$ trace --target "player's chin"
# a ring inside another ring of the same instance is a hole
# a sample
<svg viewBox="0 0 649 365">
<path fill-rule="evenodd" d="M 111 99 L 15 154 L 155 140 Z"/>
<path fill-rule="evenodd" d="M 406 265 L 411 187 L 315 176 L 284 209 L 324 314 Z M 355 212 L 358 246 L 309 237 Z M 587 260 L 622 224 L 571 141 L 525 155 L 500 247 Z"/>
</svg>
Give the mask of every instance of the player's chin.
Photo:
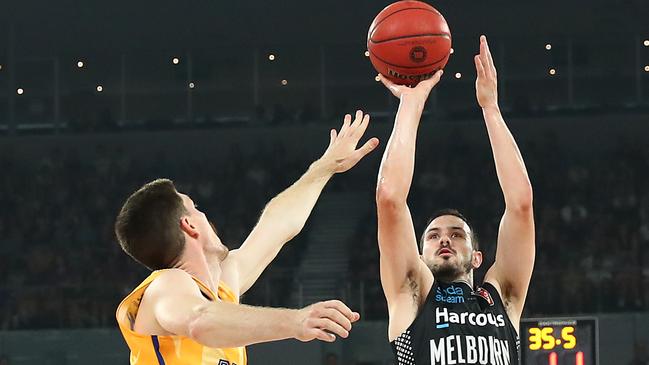
<svg viewBox="0 0 649 365">
<path fill-rule="evenodd" d="M 462 267 L 463 267 L 462 263 L 459 259 L 455 258 L 455 259 L 451 258 L 450 259 L 444 260 L 440 263 L 439 267 L 446 270 L 453 271 L 462 271 Z"/>
<path fill-rule="evenodd" d="M 456 265 L 448 260 L 438 256 L 436 256 L 427 261 L 427 266 L 432 269 L 435 270 L 441 269 L 443 270 L 452 267 L 456 266 Z"/>
</svg>

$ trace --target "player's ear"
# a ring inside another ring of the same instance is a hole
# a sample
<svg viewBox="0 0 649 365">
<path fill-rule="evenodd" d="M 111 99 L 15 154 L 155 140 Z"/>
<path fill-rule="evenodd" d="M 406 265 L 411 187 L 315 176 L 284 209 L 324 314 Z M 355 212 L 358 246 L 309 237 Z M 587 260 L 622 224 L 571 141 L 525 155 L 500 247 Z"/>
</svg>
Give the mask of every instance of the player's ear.
<svg viewBox="0 0 649 365">
<path fill-rule="evenodd" d="M 198 231 L 194 225 L 193 225 L 188 216 L 182 216 L 179 223 L 181 230 L 193 238 L 197 238 L 198 236 Z"/>
<path fill-rule="evenodd" d="M 478 269 L 481 265 L 483 261 L 483 255 L 481 251 L 474 250 L 472 254 L 472 266 L 474 269 Z"/>
</svg>

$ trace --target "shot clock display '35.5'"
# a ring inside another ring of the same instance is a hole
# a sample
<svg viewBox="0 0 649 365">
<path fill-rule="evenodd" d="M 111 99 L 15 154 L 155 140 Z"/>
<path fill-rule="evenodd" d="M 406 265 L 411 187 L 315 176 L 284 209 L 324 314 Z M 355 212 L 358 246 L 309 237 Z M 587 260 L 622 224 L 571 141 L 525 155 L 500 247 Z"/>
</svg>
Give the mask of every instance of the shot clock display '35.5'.
<svg viewBox="0 0 649 365">
<path fill-rule="evenodd" d="M 598 330 L 596 318 L 547 318 L 545 319 L 522 319 L 520 329 L 522 365 L 598 365 Z"/>
</svg>

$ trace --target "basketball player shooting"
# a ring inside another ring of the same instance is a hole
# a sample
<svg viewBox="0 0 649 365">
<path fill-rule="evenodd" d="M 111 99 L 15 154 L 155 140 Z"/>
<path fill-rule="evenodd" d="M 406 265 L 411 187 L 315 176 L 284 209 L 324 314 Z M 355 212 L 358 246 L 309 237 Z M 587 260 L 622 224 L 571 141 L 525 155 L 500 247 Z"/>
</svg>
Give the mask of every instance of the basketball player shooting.
<svg viewBox="0 0 649 365">
<path fill-rule="evenodd" d="M 534 265 L 535 241 L 531 186 L 521 154 L 499 111 L 497 92 L 497 75 L 486 39 L 483 35 L 480 40 L 480 54 L 475 56 L 477 100 L 482 110 L 493 153 L 498 178 L 506 205 L 499 227 L 495 263 L 488 269 L 483 284 L 475 285 L 472 272 L 481 266 L 483 259 L 471 224 L 456 210 L 445 210 L 433 216 L 421 238 L 419 251 L 407 200 L 413 174 L 417 130 L 425 103 L 432 88 L 439 82 L 442 72 L 412 88 L 396 85 L 383 77 L 383 84 L 401 100 L 394 127 L 382 160 L 377 183 L 378 235 L 380 254 L 380 275 L 389 310 L 388 336 L 399 365 L 482 364 L 518 364 L 518 327 Z"/>
<path fill-rule="evenodd" d="M 215 228 L 187 194 L 178 193 L 170 180 L 160 179 L 147 184 L 128 198 L 117 217 L 115 231 L 121 246 L 131 257 L 154 272 L 122 301 L 116 313 L 120 329 L 131 351 L 130 365 L 186 365 L 195 364 L 244 365 L 247 361 L 244 345 L 291 338 L 306 341 L 317 340 L 332 342 L 338 337 L 346 338 L 360 315 L 338 300 L 320 302 L 299 310 L 255 307 L 239 304 L 239 297 L 251 287 L 285 244 L 301 231 L 325 185 L 334 174 L 347 171 L 378 145 L 378 139 L 372 138 L 360 148 L 356 148 L 369 123 L 369 117 L 358 110 L 352 123 L 352 115 L 347 115 L 339 132 L 331 130 L 329 146 L 320 159 L 312 163 L 307 172 L 291 186 L 270 201 L 265 207 L 257 224 L 240 248 L 230 252 L 220 239 Z"/>
</svg>

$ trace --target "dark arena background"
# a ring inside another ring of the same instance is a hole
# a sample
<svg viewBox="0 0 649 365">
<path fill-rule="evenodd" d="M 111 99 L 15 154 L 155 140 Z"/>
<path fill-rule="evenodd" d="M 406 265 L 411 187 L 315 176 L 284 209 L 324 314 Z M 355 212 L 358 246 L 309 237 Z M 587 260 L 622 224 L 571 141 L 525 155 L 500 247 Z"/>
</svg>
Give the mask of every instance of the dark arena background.
<svg viewBox="0 0 649 365">
<path fill-rule="evenodd" d="M 362 315 L 349 338 L 332 343 L 287 341 L 249 346 L 249 364 L 393 364 L 393 356 L 386 338 L 387 310 L 379 279 L 375 190 L 379 162 L 393 124 L 398 102 L 375 78 L 376 74 L 365 53 L 367 32 L 371 20 L 389 1 L 148 1 L 3 1 L 0 11 L 0 365 L 129 364 L 128 349 L 116 328 L 115 307 L 148 273 L 122 252 L 113 233 L 114 219 L 125 197 L 144 183 L 156 177 L 168 177 L 193 198 L 218 226 L 220 237 L 232 249 L 238 247 L 257 220 L 266 202 L 296 180 L 327 147 L 329 129 L 340 127 L 343 115 L 361 108 L 373 117 L 365 137 L 378 136 L 382 145 L 348 173 L 332 178 L 303 231 L 290 242 L 241 301 L 246 304 L 298 308 L 322 299 L 339 298 Z M 443 13 L 453 33 L 453 54 L 427 105 L 419 133 L 415 174 L 409 201 L 418 234 L 422 233 L 428 214 L 441 207 L 455 207 L 466 213 L 475 226 L 489 265 L 493 261 L 499 220 L 504 206 L 480 109 L 475 100 L 473 55 L 478 52 L 478 35 L 487 34 L 498 70 L 501 108 L 524 156 L 534 190 L 537 248 L 535 268 L 520 331 L 525 364 L 593 364 L 612 365 L 649 365 L 649 75 L 649 2 L 645 0 L 527 1 L 438 0 L 430 3 Z"/>
</svg>

